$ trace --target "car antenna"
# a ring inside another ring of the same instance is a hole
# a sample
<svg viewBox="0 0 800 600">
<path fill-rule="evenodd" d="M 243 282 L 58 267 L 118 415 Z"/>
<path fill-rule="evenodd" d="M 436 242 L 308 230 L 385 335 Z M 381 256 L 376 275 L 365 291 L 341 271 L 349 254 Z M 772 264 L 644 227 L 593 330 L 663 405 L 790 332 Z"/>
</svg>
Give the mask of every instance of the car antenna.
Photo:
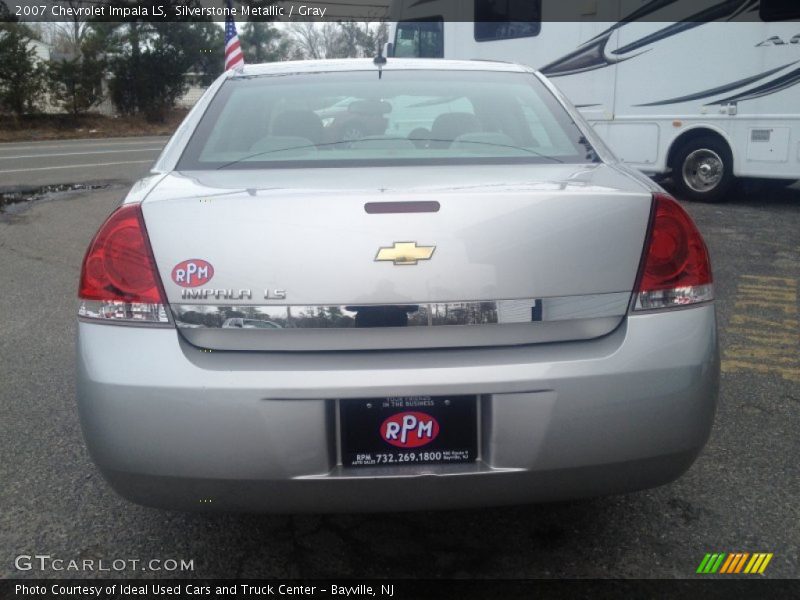
<svg viewBox="0 0 800 600">
<path fill-rule="evenodd" d="M 379 78 L 380 80 L 382 77 L 382 70 L 383 66 L 387 63 L 387 59 L 382 54 L 382 49 L 379 45 L 377 55 L 374 57 L 373 62 L 378 68 Z"/>
</svg>

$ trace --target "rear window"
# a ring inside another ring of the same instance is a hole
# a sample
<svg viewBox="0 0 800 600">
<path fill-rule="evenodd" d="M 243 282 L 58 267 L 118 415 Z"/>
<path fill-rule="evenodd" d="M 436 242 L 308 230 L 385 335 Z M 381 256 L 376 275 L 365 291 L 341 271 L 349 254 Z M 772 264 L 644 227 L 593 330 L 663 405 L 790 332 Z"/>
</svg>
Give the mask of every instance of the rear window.
<svg viewBox="0 0 800 600">
<path fill-rule="evenodd" d="M 260 76 L 227 80 L 216 95 L 194 133 L 177 167 L 181 170 L 283 168 L 422 164 L 577 163 L 597 160 L 596 155 L 566 111 L 536 77 L 527 73 L 468 71 L 384 71 L 380 78 L 377 71 L 363 71 Z"/>
</svg>

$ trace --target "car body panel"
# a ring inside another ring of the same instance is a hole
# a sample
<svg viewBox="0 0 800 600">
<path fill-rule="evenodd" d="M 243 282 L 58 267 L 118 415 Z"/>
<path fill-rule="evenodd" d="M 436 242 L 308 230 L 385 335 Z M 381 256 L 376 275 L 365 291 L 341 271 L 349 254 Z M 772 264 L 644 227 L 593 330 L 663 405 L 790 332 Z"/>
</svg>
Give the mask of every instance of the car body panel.
<svg viewBox="0 0 800 600">
<path fill-rule="evenodd" d="M 402 510 L 550 500 L 625 491 L 666 483 L 687 469 L 709 436 L 715 410 L 719 363 L 713 304 L 684 309 L 632 316 L 612 334 L 596 340 L 506 348 L 392 352 L 302 353 L 204 352 L 184 342 L 174 330 L 150 330 L 80 322 L 78 339 L 79 405 L 83 428 L 94 460 L 118 491 L 140 503 L 203 510 L 198 500 L 205 494 L 213 494 L 212 509 L 260 511 L 331 511 Z M 341 469 L 336 459 L 335 399 L 427 394 L 478 394 L 481 398 L 481 459 L 472 465 L 428 465 L 423 468 Z M 467 497 L 455 493 L 461 485 L 474 487 Z M 343 483 L 356 478 L 361 483 L 353 488 Z M 540 487 L 550 479 L 560 484 Z M 449 484 L 462 476 L 467 482 Z"/>
</svg>

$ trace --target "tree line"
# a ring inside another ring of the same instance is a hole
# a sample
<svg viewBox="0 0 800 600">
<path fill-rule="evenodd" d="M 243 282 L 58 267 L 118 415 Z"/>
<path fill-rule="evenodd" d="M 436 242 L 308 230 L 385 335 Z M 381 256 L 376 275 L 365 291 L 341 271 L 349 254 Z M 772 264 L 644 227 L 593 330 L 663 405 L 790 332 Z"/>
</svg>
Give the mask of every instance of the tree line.
<svg viewBox="0 0 800 600">
<path fill-rule="evenodd" d="M 39 112 L 48 105 L 75 117 L 95 109 L 108 97 L 118 114 L 140 114 L 150 121 L 162 121 L 188 88 L 187 74 L 192 74 L 201 85 L 208 85 L 222 72 L 224 61 L 224 29 L 209 18 L 178 22 L 129 21 L 124 23 L 76 19 L 70 22 L 35 24 L 16 23 L 4 3 L 0 0 L 0 112 L 19 116 Z M 280 27 L 270 22 L 247 22 L 240 27 L 239 35 L 246 62 L 253 63 L 303 59 L 361 57 L 373 56 L 387 40 L 387 23 L 326 23 L 296 22 Z M 40 60 L 35 49 L 35 41 L 47 43 L 51 48 L 49 60 Z M 199 0 L 165 0 L 165 5 L 199 5 Z M 64 4 L 78 7 L 98 0 L 64 0 Z M 130 0 L 101 0 L 108 4 L 119 5 L 131 4 Z M 260 0 L 240 0 L 244 2 L 264 2 Z"/>
</svg>

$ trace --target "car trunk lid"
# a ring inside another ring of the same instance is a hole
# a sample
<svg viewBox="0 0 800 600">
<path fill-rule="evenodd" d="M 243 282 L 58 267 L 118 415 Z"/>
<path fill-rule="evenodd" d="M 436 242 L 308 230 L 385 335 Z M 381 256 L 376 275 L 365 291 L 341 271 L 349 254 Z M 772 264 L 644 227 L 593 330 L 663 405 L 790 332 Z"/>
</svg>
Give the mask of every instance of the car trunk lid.
<svg viewBox="0 0 800 600">
<path fill-rule="evenodd" d="M 181 335 L 200 347 L 223 350 L 352 350 L 501 345 L 585 339 L 607 334 L 624 319 L 636 277 L 651 207 L 651 193 L 618 169 L 604 165 L 503 166 L 288 170 L 172 174 L 144 201 L 143 212 L 158 268 Z"/>
</svg>

